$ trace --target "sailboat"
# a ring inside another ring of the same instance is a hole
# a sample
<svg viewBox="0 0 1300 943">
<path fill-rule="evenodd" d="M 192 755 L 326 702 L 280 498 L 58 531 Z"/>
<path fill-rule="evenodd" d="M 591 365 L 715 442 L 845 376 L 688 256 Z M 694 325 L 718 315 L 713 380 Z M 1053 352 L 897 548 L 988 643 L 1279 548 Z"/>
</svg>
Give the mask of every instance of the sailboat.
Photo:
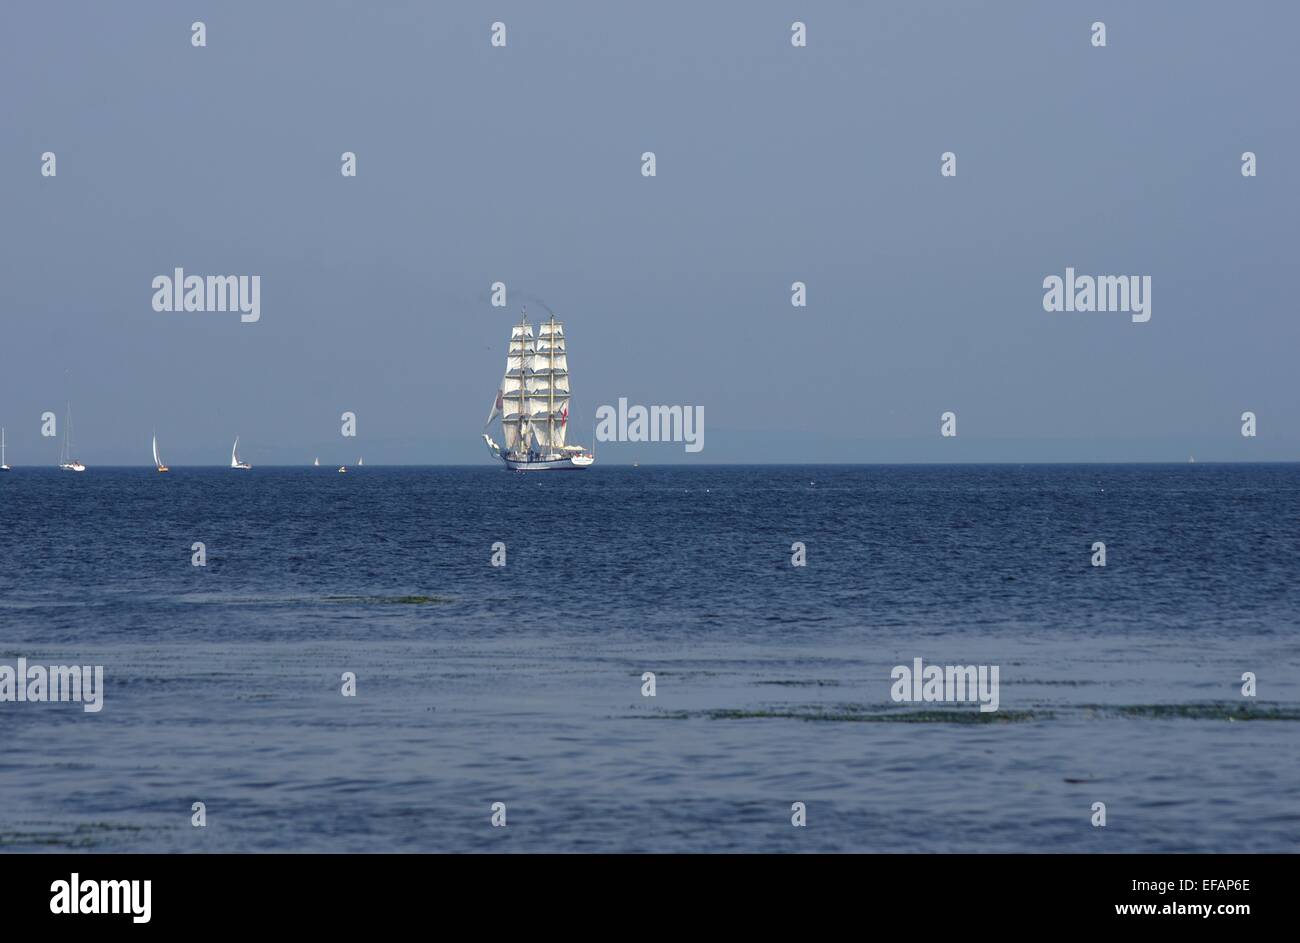
<svg viewBox="0 0 1300 943">
<path fill-rule="evenodd" d="M 152 444 L 153 459 L 158 472 L 163 473 L 169 472 L 169 468 L 161 461 L 159 451 L 157 440 L 155 431 L 153 435 Z"/>
<path fill-rule="evenodd" d="M 65 438 L 63 448 L 61 452 L 59 468 L 63 470 L 78 472 L 86 471 L 86 466 L 72 457 L 71 436 L 72 425 L 70 405 L 69 403 L 65 425 Z"/>
<path fill-rule="evenodd" d="M 5 460 L 5 446 L 4 429 L 0 427 L 0 471 L 9 471 L 12 469 L 7 464 Z"/>
<path fill-rule="evenodd" d="M 241 462 L 237 455 L 237 448 L 239 437 L 237 436 L 232 447 L 231 464 L 232 469 L 248 470 L 252 468 L 251 464 Z"/>
<path fill-rule="evenodd" d="M 314 467 L 319 467 L 320 465 L 319 457 L 316 457 L 313 464 Z"/>
<path fill-rule="evenodd" d="M 357 467 L 361 467 L 364 465 L 364 461 L 362 457 L 359 457 L 357 464 Z"/>
<path fill-rule="evenodd" d="M 342 474 L 347 472 L 347 470 L 346 466 L 340 466 L 338 469 L 338 473 Z"/>
<path fill-rule="evenodd" d="M 504 446 L 498 445 L 485 431 L 482 436 L 493 457 L 503 461 L 507 469 L 521 471 L 564 470 L 584 469 L 594 463 L 594 454 L 583 446 L 566 444 L 570 394 L 566 346 L 562 323 L 552 314 L 549 321 L 541 323 L 535 339 L 524 308 L 520 323 L 512 327 L 506 369 L 485 428 L 500 414 Z"/>
</svg>

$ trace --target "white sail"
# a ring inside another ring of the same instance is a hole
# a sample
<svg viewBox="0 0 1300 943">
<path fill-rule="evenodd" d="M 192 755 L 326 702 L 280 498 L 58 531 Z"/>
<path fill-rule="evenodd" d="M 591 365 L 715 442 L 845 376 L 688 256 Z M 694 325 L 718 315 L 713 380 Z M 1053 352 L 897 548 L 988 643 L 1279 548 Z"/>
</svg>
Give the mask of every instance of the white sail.
<svg viewBox="0 0 1300 943">
<path fill-rule="evenodd" d="M 530 389 L 535 395 L 530 412 L 540 449 L 545 453 L 552 454 L 565 446 L 569 392 L 566 345 L 562 324 L 552 316 L 550 320 L 539 325 L 533 364 L 533 373 L 530 377 Z"/>
<path fill-rule="evenodd" d="M 237 457 L 237 447 L 239 439 L 237 436 L 232 447 L 231 464 L 231 468 L 237 468 L 240 464 Z"/>
<path fill-rule="evenodd" d="M 530 395 L 536 395 L 545 398 L 553 393 L 557 396 L 567 396 L 569 392 L 568 374 L 547 374 L 530 375 L 527 380 L 527 390 Z"/>
<path fill-rule="evenodd" d="M 71 442 L 72 424 L 70 402 L 67 409 L 67 416 L 65 424 L 65 438 L 60 457 L 59 467 L 63 470 L 81 472 L 85 471 L 85 466 L 73 457 L 73 450 Z"/>
<path fill-rule="evenodd" d="M 154 462 L 157 467 L 162 467 L 163 464 L 160 459 L 158 445 L 155 433 L 152 442 L 152 449 Z"/>
<path fill-rule="evenodd" d="M 502 425 L 502 435 L 504 443 L 504 447 L 507 452 L 514 451 L 519 441 L 519 424 L 517 420 L 513 421 L 503 420 Z"/>
<path fill-rule="evenodd" d="M 550 371 L 567 372 L 567 355 L 562 351 L 549 351 L 547 352 L 539 352 L 535 355 L 533 363 L 533 370 L 542 373 L 549 373 Z"/>
<path fill-rule="evenodd" d="M 520 418 L 522 411 L 520 391 L 524 383 L 519 376 L 513 376 L 508 373 L 503 377 L 500 394 L 503 437 L 507 451 L 515 450 L 520 440 Z"/>
<path fill-rule="evenodd" d="M 528 413 L 526 397 L 522 394 L 526 391 L 526 381 L 533 367 L 535 344 L 532 325 L 527 323 L 526 318 L 521 324 L 512 326 L 505 372 L 500 386 L 493 414 L 489 416 L 488 423 L 498 411 L 502 420 L 502 433 L 506 452 L 525 451 L 530 447 L 529 425 L 525 418 Z"/>
<path fill-rule="evenodd" d="M 316 457 L 313 462 L 314 467 L 319 467 L 320 463 L 319 461 L 319 457 Z"/>
</svg>

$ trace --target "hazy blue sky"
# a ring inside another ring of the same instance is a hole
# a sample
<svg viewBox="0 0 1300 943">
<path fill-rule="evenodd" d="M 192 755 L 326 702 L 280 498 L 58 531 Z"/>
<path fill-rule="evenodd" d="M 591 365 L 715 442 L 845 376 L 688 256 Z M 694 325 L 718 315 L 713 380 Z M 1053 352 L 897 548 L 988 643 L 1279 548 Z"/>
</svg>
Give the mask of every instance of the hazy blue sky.
<svg viewBox="0 0 1300 943">
<path fill-rule="evenodd" d="M 58 444 L 39 437 L 39 413 L 73 400 L 79 456 L 89 464 L 147 463 L 150 430 L 156 425 L 169 463 L 225 463 L 234 434 L 252 463 L 351 462 L 488 462 L 478 435 L 500 377 L 508 328 L 528 296 L 544 299 L 568 324 L 577 438 L 588 442 L 595 407 L 618 400 L 704 407 L 705 451 L 688 457 L 680 445 L 600 446 L 606 461 L 1151 460 L 1300 459 L 1296 258 L 1300 7 L 1293 3 L 969 2 L 592 3 L 52 2 L 6 0 L 0 22 L 0 423 L 7 427 L 11 464 L 53 464 Z M 243 325 L 235 314 L 153 312 L 151 279 L 180 265 L 190 274 L 261 274 L 262 321 Z M 1121 313 L 1045 313 L 1041 280 L 1069 266 L 1084 274 L 1151 274 L 1154 316 L 1144 325 Z M 359 414 L 359 440 L 339 439 L 341 411 Z M 510 310 L 488 305 L 490 283 L 508 283 Z M 958 438 L 939 438 L 942 411 L 958 413 Z M 791 281 L 808 282 L 808 308 L 790 307 Z M 1239 436 L 1242 411 L 1258 413 L 1259 438 Z M 488 45 L 493 20 L 507 23 L 508 47 Z M 792 21 L 807 22 L 808 48 L 790 46 Z M 190 46 L 191 21 L 206 21 L 208 47 Z M 958 177 L 939 176 L 940 154 L 957 153 Z M 1259 177 L 1241 177 L 1240 154 L 1258 154 Z M 341 152 L 358 154 L 358 177 L 340 176 Z M 1092 21 L 1107 23 L 1107 48 L 1090 46 Z M 40 176 L 42 152 L 57 153 L 58 177 Z M 641 177 L 640 154 L 657 153 L 657 178 Z"/>
</svg>

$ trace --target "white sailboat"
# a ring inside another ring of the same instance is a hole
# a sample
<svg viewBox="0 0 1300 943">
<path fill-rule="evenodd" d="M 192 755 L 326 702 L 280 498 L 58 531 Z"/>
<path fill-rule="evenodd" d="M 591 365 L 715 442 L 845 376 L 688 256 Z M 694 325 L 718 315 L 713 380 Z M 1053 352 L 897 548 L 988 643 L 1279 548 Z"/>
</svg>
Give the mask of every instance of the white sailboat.
<svg viewBox="0 0 1300 943">
<path fill-rule="evenodd" d="M 5 458 L 5 430 L 0 427 L 0 471 L 9 471 L 12 469 L 7 464 Z"/>
<path fill-rule="evenodd" d="M 169 472 L 169 469 L 161 460 L 155 431 L 153 435 L 152 444 L 153 459 L 158 472 L 163 473 Z"/>
<path fill-rule="evenodd" d="M 346 466 L 340 466 L 338 469 L 338 473 L 342 474 L 347 472 L 347 470 Z"/>
<path fill-rule="evenodd" d="M 541 323 L 535 339 L 524 309 L 520 324 L 512 327 L 506 370 L 485 428 L 500 414 L 504 446 L 496 444 L 486 432 L 481 435 L 493 456 L 503 461 L 508 469 L 520 471 L 565 470 L 584 469 L 594 463 L 594 454 L 583 446 L 566 443 L 570 395 L 566 345 L 562 324 L 552 314 L 549 321 Z"/>
<path fill-rule="evenodd" d="M 361 467 L 364 465 L 364 461 L 362 457 L 359 457 L 357 464 L 357 467 Z"/>
<path fill-rule="evenodd" d="M 319 457 L 316 457 L 313 464 L 314 467 L 319 467 L 320 465 Z"/>
<path fill-rule="evenodd" d="M 232 447 L 231 464 L 232 469 L 248 470 L 252 468 L 251 464 L 241 462 L 238 457 L 237 452 L 237 448 L 239 437 L 237 436 Z"/>
<path fill-rule="evenodd" d="M 68 471 L 81 472 L 86 471 L 86 466 L 72 457 L 71 431 L 72 427 L 71 411 L 69 402 L 65 423 L 65 436 L 64 443 L 60 458 L 59 469 Z"/>
</svg>

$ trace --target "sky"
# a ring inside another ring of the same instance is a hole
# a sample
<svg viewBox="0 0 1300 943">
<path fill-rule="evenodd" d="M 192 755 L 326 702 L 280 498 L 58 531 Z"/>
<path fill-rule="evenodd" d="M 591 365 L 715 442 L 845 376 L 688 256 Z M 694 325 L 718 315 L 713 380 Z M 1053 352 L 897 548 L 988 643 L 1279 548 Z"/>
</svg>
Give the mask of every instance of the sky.
<svg viewBox="0 0 1300 943">
<path fill-rule="evenodd" d="M 600 404 L 682 405 L 703 409 L 704 449 L 689 454 L 681 443 L 599 443 L 605 463 L 1300 460 L 1296 246 L 1300 6 L 1287 2 L 653 2 L 45 2 L 6 0 L 0 26 L 0 413 L 11 465 L 54 465 L 59 442 L 41 436 L 41 413 L 74 407 L 76 452 L 87 465 L 146 464 L 155 428 L 169 465 L 226 463 L 234 436 L 251 463 L 490 463 L 479 436 L 501 376 L 510 324 L 549 306 L 566 323 L 573 395 L 571 439 L 588 444 Z M 1152 320 L 1135 324 L 1125 312 L 1045 312 L 1043 280 L 1070 267 L 1082 274 L 1151 276 Z M 153 311 L 153 279 L 178 267 L 198 275 L 261 275 L 261 315 Z M 342 412 L 357 414 L 357 438 L 341 438 Z M 508 308 L 490 305 L 493 282 L 506 283 Z M 807 283 L 807 307 L 791 306 L 792 282 Z M 191 45 L 191 22 L 206 23 L 207 47 Z M 943 412 L 957 414 L 957 436 L 939 435 Z M 356 153 L 357 177 L 340 174 L 342 152 Z M 1242 152 L 1256 153 L 1258 176 L 1241 175 Z M 1256 413 L 1258 435 L 1242 437 L 1242 412 Z M 792 22 L 806 23 L 807 47 L 791 45 Z M 1106 23 L 1106 47 L 1091 45 L 1093 21 Z M 942 153 L 955 153 L 957 176 L 940 175 Z M 506 24 L 506 47 L 490 45 L 494 21 Z M 57 176 L 41 176 L 43 153 L 55 153 Z M 655 152 L 656 176 L 642 176 L 645 151 Z"/>
</svg>

